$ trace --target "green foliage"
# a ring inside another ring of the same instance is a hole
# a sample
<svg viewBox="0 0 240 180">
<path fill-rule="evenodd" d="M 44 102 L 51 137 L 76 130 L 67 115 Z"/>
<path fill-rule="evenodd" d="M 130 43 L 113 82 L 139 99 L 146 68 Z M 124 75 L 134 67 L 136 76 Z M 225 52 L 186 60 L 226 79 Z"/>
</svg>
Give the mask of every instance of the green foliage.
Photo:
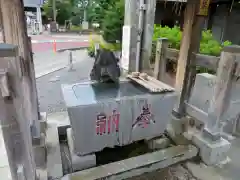
<svg viewBox="0 0 240 180">
<path fill-rule="evenodd" d="M 73 8 L 75 5 L 75 0 L 62 0 L 60 1 L 56 0 L 56 7 L 57 15 L 56 19 L 57 21 L 60 25 L 64 25 L 65 24 L 65 20 L 69 20 L 71 17 L 73 12 Z M 52 8 L 53 0 L 47 0 L 43 5 L 43 9 L 47 17 L 53 19 L 53 10 Z"/>
<path fill-rule="evenodd" d="M 122 39 L 122 28 L 124 24 L 124 0 L 118 0 L 114 6 L 109 7 L 109 9 L 105 11 L 104 21 L 102 22 L 103 38 L 108 42 L 116 42 L 116 40 L 121 41 Z"/>
<path fill-rule="evenodd" d="M 151 62 L 152 64 L 155 60 L 156 46 L 157 39 L 161 37 L 162 38 L 167 38 L 169 41 L 169 47 L 171 48 L 178 49 L 179 51 L 182 37 L 182 33 L 179 27 L 176 26 L 172 28 L 170 28 L 166 26 L 164 27 L 155 25 L 154 27 L 153 42 L 152 51 Z M 200 44 L 200 53 L 202 54 L 214 56 L 219 56 L 221 52 L 223 47 L 231 45 L 231 41 L 226 41 L 221 44 L 217 41 L 214 38 L 211 31 L 210 30 L 206 30 L 202 32 L 202 38 Z M 196 67 L 197 72 L 200 73 L 208 72 L 209 73 L 213 73 L 215 72 L 209 69 L 200 67 Z"/>
<path fill-rule="evenodd" d="M 105 14 L 108 9 L 115 4 L 115 0 L 91 0 L 87 8 L 87 10 L 88 18 L 89 22 L 94 23 L 99 23 L 101 27 L 104 19 Z"/>
<path fill-rule="evenodd" d="M 200 53 L 202 54 L 215 56 L 219 56 L 223 47 L 226 46 L 231 45 L 231 43 L 230 41 L 226 41 L 222 44 L 215 40 L 210 30 L 206 30 L 202 32 L 202 37 L 200 45 Z M 153 43 L 155 44 L 158 38 L 164 38 L 162 37 L 168 38 L 169 42 L 169 47 L 172 48 L 180 50 L 180 42 L 182 37 L 182 33 L 179 27 L 175 26 L 174 28 L 164 27 L 155 25 L 154 28 Z"/>
<path fill-rule="evenodd" d="M 70 29 L 72 31 L 81 31 L 82 27 L 81 29 L 81 26 L 72 25 Z"/>
<path fill-rule="evenodd" d="M 109 50 L 113 51 L 117 51 L 121 50 L 121 43 L 109 43 L 102 39 L 98 39 L 94 38 L 96 39 L 91 38 L 89 42 L 90 45 L 89 46 L 87 50 L 90 57 L 93 57 L 94 55 L 95 48 L 95 44 L 99 44 L 100 48 Z"/>
<path fill-rule="evenodd" d="M 169 47 L 177 49 L 180 49 L 180 43 L 182 36 L 182 32 L 181 32 L 179 27 L 176 26 L 172 28 L 166 27 L 168 26 L 163 27 L 155 25 L 154 26 L 154 31 L 153 38 L 153 42 L 156 42 L 158 38 L 167 38 L 169 41 Z"/>
</svg>

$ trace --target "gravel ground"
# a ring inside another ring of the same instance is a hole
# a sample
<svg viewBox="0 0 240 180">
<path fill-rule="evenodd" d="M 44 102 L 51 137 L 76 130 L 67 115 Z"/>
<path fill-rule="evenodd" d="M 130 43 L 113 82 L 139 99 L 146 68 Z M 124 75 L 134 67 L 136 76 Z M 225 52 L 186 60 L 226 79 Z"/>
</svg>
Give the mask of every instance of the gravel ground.
<svg viewBox="0 0 240 180">
<path fill-rule="evenodd" d="M 197 180 L 184 168 L 180 165 L 177 165 L 170 167 L 157 171 L 155 171 L 151 173 L 141 175 L 141 176 L 130 178 L 127 180 Z"/>
</svg>

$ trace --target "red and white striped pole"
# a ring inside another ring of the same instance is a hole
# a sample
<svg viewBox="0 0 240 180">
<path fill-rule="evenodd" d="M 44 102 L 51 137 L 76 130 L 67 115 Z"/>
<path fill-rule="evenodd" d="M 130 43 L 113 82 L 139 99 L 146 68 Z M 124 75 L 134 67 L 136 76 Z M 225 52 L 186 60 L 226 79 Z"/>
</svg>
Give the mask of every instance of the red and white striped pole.
<svg viewBox="0 0 240 180">
<path fill-rule="evenodd" d="M 54 40 L 53 43 L 53 50 L 55 54 L 57 51 L 57 47 L 56 40 Z"/>
</svg>

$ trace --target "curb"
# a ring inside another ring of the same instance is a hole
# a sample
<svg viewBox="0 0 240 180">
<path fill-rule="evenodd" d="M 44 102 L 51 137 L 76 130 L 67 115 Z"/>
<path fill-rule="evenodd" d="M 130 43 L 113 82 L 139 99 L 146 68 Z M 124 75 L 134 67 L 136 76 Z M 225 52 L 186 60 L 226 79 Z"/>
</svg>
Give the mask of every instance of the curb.
<svg viewBox="0 0 240 180">
<path fill-rule="evenodd" d="M 57 52 L 58 52 L 61 53 L 59 52 L 70 51 L 74 51 L 79 50 L 86 49 L 90 46 L 84 46 L 80 47 L 68 48 L 66 48 L 58 49 Z"/>
</svg>

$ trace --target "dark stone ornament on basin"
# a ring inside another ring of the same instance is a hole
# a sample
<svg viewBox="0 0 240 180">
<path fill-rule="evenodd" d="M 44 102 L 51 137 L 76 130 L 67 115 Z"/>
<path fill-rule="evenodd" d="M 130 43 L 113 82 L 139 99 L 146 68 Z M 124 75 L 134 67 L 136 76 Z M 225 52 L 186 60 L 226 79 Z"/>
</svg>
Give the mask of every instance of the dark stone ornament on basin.
<svg viewBox="0 0 240 180">
<path fill-rule="evenodd" d="M 118 82 L 120 75 L 120 68 L 118 64 L 119 60 L 114 54 L 112 51 L 104 49 L 98 49 L 97 52 L 95 59 L 95 60 L 90 76 L 91 80 L 94 80 L 100 82 Z"/>
</svg>

